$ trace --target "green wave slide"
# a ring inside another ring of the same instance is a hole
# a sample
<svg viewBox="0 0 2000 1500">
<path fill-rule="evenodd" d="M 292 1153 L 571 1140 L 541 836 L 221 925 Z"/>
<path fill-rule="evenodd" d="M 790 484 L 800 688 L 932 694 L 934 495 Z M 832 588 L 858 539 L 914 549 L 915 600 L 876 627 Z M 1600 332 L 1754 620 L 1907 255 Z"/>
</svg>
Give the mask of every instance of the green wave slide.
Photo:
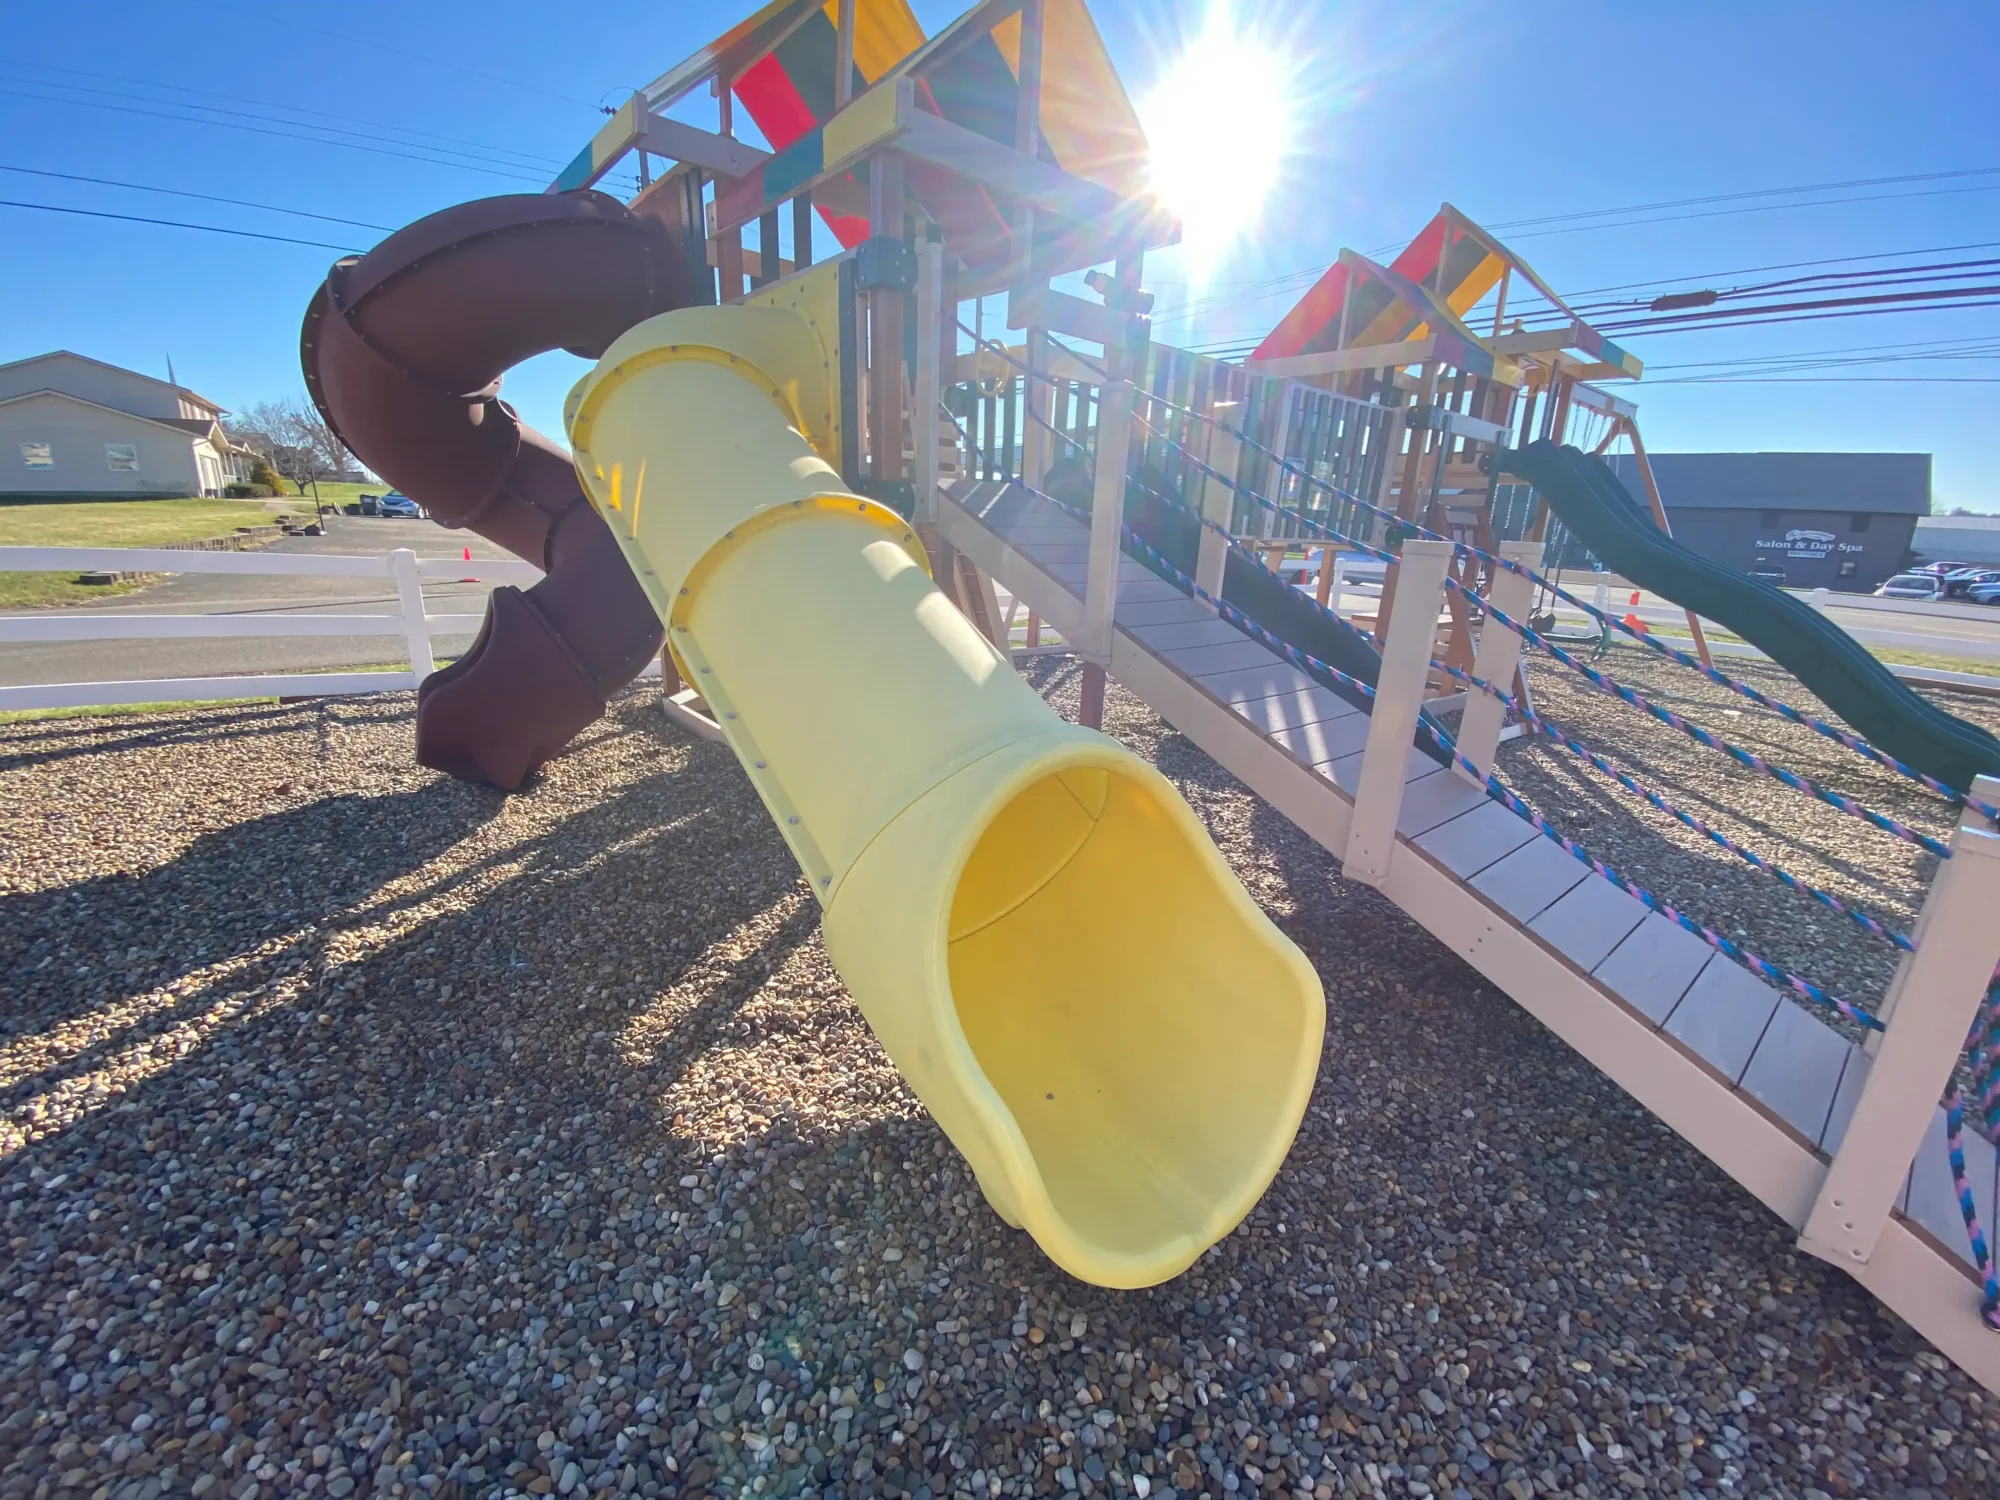
<svg viewBox="0 0 2000 1500">
<path fill-rule="evenodd" d="M 1501 470 L 1533 485 L 1557 516 L 1612 572 L 1736 633 L 1781 664 L 1856 732 L 1878 748 L 1963 794 L 1978 774 L 2000 774 L 2000 738 L 1950 714 L 1910 689 L 1846 632 L 1797 598 L 1692 552 L 1655 527 L 1650 512 L 1629 493 L 1604 461 L 1545 439 L 1499 455 Z"/>
</svg>

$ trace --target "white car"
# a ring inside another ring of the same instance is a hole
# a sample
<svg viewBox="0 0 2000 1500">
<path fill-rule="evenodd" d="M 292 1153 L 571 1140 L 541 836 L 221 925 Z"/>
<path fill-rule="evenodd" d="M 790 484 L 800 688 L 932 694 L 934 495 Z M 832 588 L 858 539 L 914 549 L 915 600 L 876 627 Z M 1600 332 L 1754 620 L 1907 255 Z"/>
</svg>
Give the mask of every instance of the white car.
<svg viewBox="0 0 2000 1500">
<path fill-rule="evenodd" d="M 1904 573 L 1893 576 L 1874 591 L 1876 597 L 1918 600 L 1937 600 L 1944 598 L 1944 585 L 1941 579 L 1931 573 Z"/>
<path fill-rule="evenodd" d="M 397 491 L 391 491 L 381 497 L 379 503 L 381 514 L 386 517 L 417 519 L 422 517 L 423 511 L 413 500 Z"/>
</svg>

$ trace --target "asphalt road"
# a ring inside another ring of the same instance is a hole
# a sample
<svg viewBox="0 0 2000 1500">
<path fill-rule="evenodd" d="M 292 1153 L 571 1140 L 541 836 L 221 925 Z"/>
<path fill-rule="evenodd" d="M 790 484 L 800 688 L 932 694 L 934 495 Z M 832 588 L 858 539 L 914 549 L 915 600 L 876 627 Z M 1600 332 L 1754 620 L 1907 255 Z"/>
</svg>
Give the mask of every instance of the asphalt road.
<svg viewBox="0 0 2000 1500">
<path fill-rule="evenodd" d="M 1817 599 L 1826 617 L 1866 645 L 1963 658 L 1970 663 L 2000 663 L 2000 607 L 1874 598 L 1868 595 L 1830 594 Z M 1646 625 L 1685 629 L 1686 615 L 1678 606 L 1660 596 L 1642 591 L 1635 613 Z M 1564 578 L 1564 586 L 1579 597 L 1596 604 L 1592 578 Z M 1608 590 L 1608 607 L 1622 616 L 1632 593 L 1627 585 Z M 1557 616 L 1564 626 L 1582 625 L 1588 617 L 1567 605 L 1558 605 Z M 1793 596 L 1812 604 L 1817 597 L 1809 591 L 1793 590 Z"/>
<path fill-rule="evenodd" d="M 327 670 L 408 663 L 400 636 L 32 643 L 0 646 L 0 686 Z M 395 587 L 387 580 L 184 573 L 78 611 L 94 615 L 203 614 L 290 612 L 315 615 L 396 613 Z M 459 557 L 469 545 L 475 558 L 504 558 L 512 555 L 470 532 L 450 531 L 430 521 L 336 516 L 327 517 L 324 537 L 285 537 L 264 550 L 292 554 L 378 554 L 406 546 L 422 557 Z M 426 583 L 427 608 L 432 614 L 484 614 L 490 584 Z M 434 637 L 434 652 L 442 659 L 469 646 L 469 635 Z"/>
<path fill-rule="evenodd" d="M 1830 594 L 1820 597 L 1810 591 L 1792 590 L 1802 602 L 1822 604 L 1825 615 L 1866 645 L 1961 658 L 1969 671 L 1990 671 L 2000 664 L 2000 607 L 1874 598 L 1869 595 Z M 1685 630 L 1686 613 L 1665 597 L 1642 590 L 1634 607 L 1630 583 L 1611 578 L 1599 602 L 1595 575 L 1570 571 L 1558 580 L 1571 594 L 1622 616 L 1629 610 L 1648 626 Z M 1365 564 L 1351 569 L 1342 611 L 1372 615 L 1378 605 L 1380 568 L 1370 571 Z M 1590 618 L 1579 609 L 1558 602 L 1555 611 L 1560 627 L 1568 631 L 1586 627 Z"/>
<path fill-rule="evenodd" d="M 350 637 L 40 643 L 0 646 L 0 686 L 322 670 L 406 663 L 401 641 L 392 635 Z M 134 594 L 108 598 L 87 613 L 124 615 L 271 612 L 382 614 L 396 612 L 395 590 L 387 581 L 247 575 L 188 574 L 169 577 Z M 2000 608 L 1835 595 L 1828 616 L 1868 644 L 1960 658 L 1972 671 L 1993 671 L 2000 662 Z M 423 557 L 457 557 L 468 544 L 477 559 L 510 555 L 479 537 L 421 521 L 331 516 L 325 537 L 286 537 L 268 550 L 287 553 L 370 554 L 407 546 Z M 425 586 L 428 609 L 435 614 L 483 614 L 490 585 L 438 583 Z M 1676 627 L 1686 618 L 1669 600 L 1643 592 L 1635 613 L 1649 625 Z M 1345 592 L 1346 612 L 1372 613 L 1377 601 L 1363 584 Z M 442 659 L 469 646 L 470 634 L 434 638 L 434 651 Z M 1594 601 L 1595 578 L 1571 573 L 1563 583 L 1581 598 Z M 1629 584 L 1607 589 L 1607 603 L 1622 613 L 1629 600 Z M 1582 613 L 1562 605 L 1557 613 L 1565 628 L 1584 624 Z"/>
</svg>

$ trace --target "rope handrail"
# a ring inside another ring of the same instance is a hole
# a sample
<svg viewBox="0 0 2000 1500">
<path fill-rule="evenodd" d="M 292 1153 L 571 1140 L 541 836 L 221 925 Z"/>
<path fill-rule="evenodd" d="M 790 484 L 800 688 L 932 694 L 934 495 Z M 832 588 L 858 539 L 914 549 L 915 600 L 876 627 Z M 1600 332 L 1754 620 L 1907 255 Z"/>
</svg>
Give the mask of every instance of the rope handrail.
<svg viewBox="0 0 2000 1500">
<path fill-rule="evenodd" d="M 1485 679 L 1434 657 L 1429 665 L 1495 698 L 1532 728 L 1677 821 L 1753 867 L 1848 918 L 1864 930 L 1908 953 L 1915 950 L 1910 938 L 1866 912 L 1850 906 L 1835 895 L 1764 858 L 1679 807 L 1607 761 L 1506 690 Z M 1146 493 L 1222 535 L 1229 549 L 1282 584 L 1284 579 L 1254 549 L 1241 543 L 1222 527 L 1177 498 L 1134 478 L 1132 482 Z M 1338 621 L 1338 615 L 1317 600 L 1305 595 L 1307 601 L 1321 616 Z M 1035 414 L 1030 413 L 1031 418 L 1074 445 L 1074 441 Z"/>
<path fill-rule="evenodd" d="M 1988 992 L 1985 1019 L 1976 1024 L 1968 1045 L 1975 1082 L 1989 1133 L 2000 1136 L 2000 971 Z M 1207 517 L 1178 498 L 1131 477 L 1143 491 L 1220 535 L 1229 549 L 1281 583 L 1285 582 L 1256 549 L 1243 544 L 1227 527 Z M 1865 914 L 1852 909 L 1809 883 L 1771 866 L 1774 876 L 1809 894 L 1908 951 L 1908 939 Z M 1531 724 L 1540 716 L 1474 675 L 1467 679 L 1489 692 L 1497 692 L 1502 702 Z M 1089 449 L 1074 437 L 1056 427 L 1031 409 L 1027 415 L 1077 452 L 1088 457 Z M 1656 802 L 1661 809 L 1718 842 L 1722 838 L 1697 820 L 1692 821 L 1678 808 Z M 1394 554 L 1353 539 L 1355 549 L 1384 561 L 1395 561 Z M 1752 864 L 1762 867 L 1758 857 L 1748 850 L 1726 843 L 1722 845 Z M 1434 658 L 1431 665 L 1455 676 L 1467 678 L 1460 670 Z M 1244 492 L 1197 459 L 1193 462 L 1240 494 Z M 1334 612 L 1307 594 L 1308 600 L 1320 614 L 1338 620 Z M 1632 791 L 1651 800 L 1651 795 L 1636 783 L 1626 783 Z M 1264 505 L 1272 503 L 1252 491 L 1248 497 Z M 1599 766 L 1616 779 L 1624 780 L 1614 768 Z M 1377 640 L 1371 632 L 1358 631 L 1367 641 Z M 1984 807 L 1974 799 L 1965 799 L 1978 811 Z M 1587 747 L 1575 746 L 1573 752 L 1588 755 Z M 1149 430 L 1153 430 L 1143 417 L 1134 417 Z M 1550 736 L 1563 744 L 1559 730 Z M 1474 595 L 1484 607 L 1490 607 L 1482 597 Z M 1309 518 L 1299 517 L 1310 525 L 1318 525 Z"/>
<path fill-rule="evenodd" d="M 1984 1235 L 1966 1170 L 1963 1147 L 1963 1126 L 1964 1106 L 1961 1090 L 1954 1084 L 1945 1100 L 1947 1157 L 1960 1212 L 1966 1227 L 1972 1251 L 1982 1282 L 1981 1319 L 1989 1329 L 2000 1331 L 2000 1270 L 1990 1252 Z"/>
<path fill-rule="evenodd" d="M 1447 573 L 1445 585 L 1481 607 L 1487 617 L 1581 675 L 1599 689 L 1757 773 L 1762 774 L 1943 859 L 1951 858 L 1948 845 L 1785 767 L 1773 765 L 1766 758 L 1736 746 L 1590 666 L 1527 625 L 1517 620 Z M 1283 509 L 1219 471 L 1135 414 L 1134 421 L 1179 450 L 1185 459 L 1201 473 L 1230 488 L 1232 492 L 1265 507 Z M 1396 561 L 1395 556 L 1303 516 L 1297 518 L 1326 535 L 1381 560 Z M 1229 533 L 1204 516 L 1203 523 Z"/>
<path fill-rule="evenodd" d="M 1599 876 L 1760 977 L 1833 1009 L 1868 1029 L 1885 1030 L 1879 1018 L 1704 926 L 1619 874 L 1555 828 L 1489 772 L 1483 774 L 1441 730 L 1437 735 L 1456 763 L 1482 782 L 1485 793 Z M 1375 688 L 1273 635 L 1249 616 L 1215 596 L 1165 558 L 1131 527 L 1121 525 L 1122 538 L 1176 585 L 1214 608 L 1220 616 L 1310 673 L 1350 687 L 1372 700 Z M 2000 1331 L 2000 1269 L 1990 1254 L 1969 1184 L 1963 1156 L 1963 1098 L 1955 1085 L 1947 1098 L 1947 1156 L 1960 1209 L 1983 1288 L 1981 1316 L 1987 1327 Z M 1090 528 L 1093 519 L 1088 513 L 1017 479 L 1020 488 Z M 2000 1025 L 2000 975 L 1989 995 L 1989 1020 Z M 947 412 L 962 438 L 966 436 L 955 415 Z"/>
<path fill-rule="evenodd" d="M 1661 898 L 1625 878 L 1556 828 L 1490 773 L 1480 771 L 1440 729 L 1439 739 L 1458 765 L 1474 776 L 1489 796 L 1529 823 L 1536 831 L 1565 850 L 1594 873 L 1763 978 L 1833 1010 L 1872 1030 L 1883 1025 L 1869 1011 L 1766 959 L 1683 913 Z M 1213 595 L 1168 560 L 1130 526 L 1120 527 L 1125 540 L 1179 587 L 1217 610 L 1220 616 L 1305 670 L 1355 689 L 1368 698 L 1376 697 L 1375 688 L 1281 639 L 1238 608 Z M 1052 505 L 1087 526 L 1090 522 L 1088 512 L 1017 480 L 1023 491 Z"/>
<path fill-rule="evenodd" d="M 1950 800 L 1971 807 L 1995 823 L 2000 823 L 2000 808 L 1952 788 L 1853 734 L 1770 696 L 1580 598 L 1531 567 L 1439 533 L 1374 504 L 1332 482 L 1315 476 L 1246 434 L 1224 428 L 1234 438 L 1311 487 L 1426 539 L 1445 541 L 1483 561 L 1516 574 L 1634 641 L 1756 704 Z M 1233 492 L 1345 545 L 1379 558 L 1380 551 L 1281 503 L 1241 488 L 1235 480 L 1224 480 Z M 1135 385 L 1135 393 L 1175 413 L 1213 427 L 1217 418 Z M 981 339 L 961 322 L 958 326 L 1029 378 L 1052 382 L 1055 378 L 1034 370 L 1000 345 Z M 1141 418 L 1135 418 L 1183 456 L 1212 473 L 1185 445 Z M 1077 350 L 1067 351 L 1087 368 L 1108 380 L 1108 372 Z"/>
</svg>

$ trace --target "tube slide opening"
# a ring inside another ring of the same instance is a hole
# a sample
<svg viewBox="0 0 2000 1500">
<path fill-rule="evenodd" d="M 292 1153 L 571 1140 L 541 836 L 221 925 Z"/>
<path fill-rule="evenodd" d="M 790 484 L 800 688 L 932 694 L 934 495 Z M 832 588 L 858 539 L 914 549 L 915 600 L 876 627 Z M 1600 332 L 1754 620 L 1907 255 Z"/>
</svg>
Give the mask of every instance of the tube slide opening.
<svg viewBox="0 0 2000 1500">
<path fill-rule="evenodd" d="M 1317 1067 L 1323 1019 L 1317 981 L 1242 892 L 1186 812 L 1169 806 L 1172 789 L 1098 766 L 1073 766 L 1044 774 L 1011 797 L 978 838 L 959 878 L 951 906 L 948 964 L 956 1015 L 974 1058 L 1024 1134 L 1052 1206 L 1074 1236 L 1108 1255 L 1153 1262 L 1167 1245 L 1188 1243 L 1187 1260 L 1231 1227 L 1263 1191 L 1288 1148 Z"/>
</svg>

